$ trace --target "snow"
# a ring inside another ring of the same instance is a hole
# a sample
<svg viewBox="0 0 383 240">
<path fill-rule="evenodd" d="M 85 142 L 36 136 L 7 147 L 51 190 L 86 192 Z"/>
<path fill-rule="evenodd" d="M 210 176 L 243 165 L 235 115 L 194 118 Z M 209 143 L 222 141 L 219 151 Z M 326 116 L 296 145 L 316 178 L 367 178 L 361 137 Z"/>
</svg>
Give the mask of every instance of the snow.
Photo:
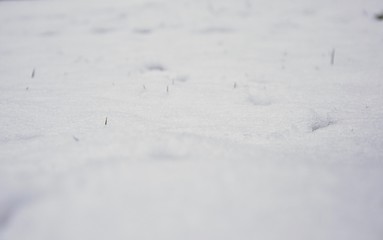
<svg viewBox="0 0 383 240">
<path fill-rule="evenodd" d="M 383 238 L 383 40 L 382 23 L 374 17 L 383 10 L 381 0 L 323 0 L 319 1 L 245 0 L 149 0 L 79 1 L 31 0 L 27 1 L 0 1 L 0 240 L 28 239 L 32 240 L 137 239 L 298 239 L 379 240 Z"/>
</svg>

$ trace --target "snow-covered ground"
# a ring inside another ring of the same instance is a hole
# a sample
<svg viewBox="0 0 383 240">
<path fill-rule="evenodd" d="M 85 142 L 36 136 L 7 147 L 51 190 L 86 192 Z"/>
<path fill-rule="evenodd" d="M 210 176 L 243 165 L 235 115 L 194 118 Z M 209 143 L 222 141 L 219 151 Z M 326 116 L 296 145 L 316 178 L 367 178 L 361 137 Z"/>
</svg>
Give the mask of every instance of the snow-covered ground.
<svg viewBox="0 0 383 240">
<path fill-rule="evenodd" d="M 67 240 L 144 239 L 205 240 L 296 239 L 383 240 L 383 23 L 373 17 L 383 10 L 382 0 L 188 0 L 32 1 L 0 1 L 0 240 Z"/>
</svg>

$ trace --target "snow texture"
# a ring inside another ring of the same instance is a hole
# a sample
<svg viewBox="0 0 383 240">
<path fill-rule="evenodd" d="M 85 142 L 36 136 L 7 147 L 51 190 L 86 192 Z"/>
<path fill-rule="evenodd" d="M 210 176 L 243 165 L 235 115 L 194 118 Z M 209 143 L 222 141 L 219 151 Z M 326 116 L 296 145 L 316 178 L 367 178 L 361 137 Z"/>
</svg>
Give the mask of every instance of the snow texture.
<svg viewBox="0 0 383 240">
<path fill-rule="evenodd" d="M 65 240 L 188 239 L 209 240 L 292 239 L 382 240 L 383 236 L 383 23 L 376 16 L 383 11 L 382 0 L 155 0 L 73 1 L 47 0 L 13 1 L 0 1 L 0 240 Z"/>
</svg>

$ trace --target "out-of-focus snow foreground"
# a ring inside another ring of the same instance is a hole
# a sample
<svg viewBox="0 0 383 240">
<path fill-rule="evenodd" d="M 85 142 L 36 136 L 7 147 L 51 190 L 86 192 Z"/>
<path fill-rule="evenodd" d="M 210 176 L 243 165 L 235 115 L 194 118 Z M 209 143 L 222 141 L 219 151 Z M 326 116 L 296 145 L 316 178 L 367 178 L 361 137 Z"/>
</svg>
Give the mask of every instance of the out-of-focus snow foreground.
<svg viewBox="0 0 383 240">
<path fill-rule="evenodd" d="M 247 0 L 228 0 L 84 1 L 0 1 L 0 240 L 13 240 L 182 239 L 294 239 L 381 240 L 383 236 L 383 24 L 374 17 L 383 9 L 382 0 L 323 0 L 319 1 Z"/>
</svg>

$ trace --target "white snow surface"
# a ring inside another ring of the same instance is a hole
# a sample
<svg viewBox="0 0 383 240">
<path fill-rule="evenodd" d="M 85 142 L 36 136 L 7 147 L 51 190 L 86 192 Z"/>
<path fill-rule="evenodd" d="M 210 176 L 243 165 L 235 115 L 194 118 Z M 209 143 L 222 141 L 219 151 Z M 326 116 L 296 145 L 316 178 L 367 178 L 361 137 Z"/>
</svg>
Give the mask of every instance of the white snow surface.
<svg viewBox="0 0 383 240">
<path fill-rule="evenodd" d="M 0 1 L 0 240 L 84 240 L 125 239 L 210 240 L 291 239 L 382 240 L 383 235 L 383 23 L 374 16 L 383 10 L 382 0 L 186 0 L 32 1 Z"/>
</svg>

